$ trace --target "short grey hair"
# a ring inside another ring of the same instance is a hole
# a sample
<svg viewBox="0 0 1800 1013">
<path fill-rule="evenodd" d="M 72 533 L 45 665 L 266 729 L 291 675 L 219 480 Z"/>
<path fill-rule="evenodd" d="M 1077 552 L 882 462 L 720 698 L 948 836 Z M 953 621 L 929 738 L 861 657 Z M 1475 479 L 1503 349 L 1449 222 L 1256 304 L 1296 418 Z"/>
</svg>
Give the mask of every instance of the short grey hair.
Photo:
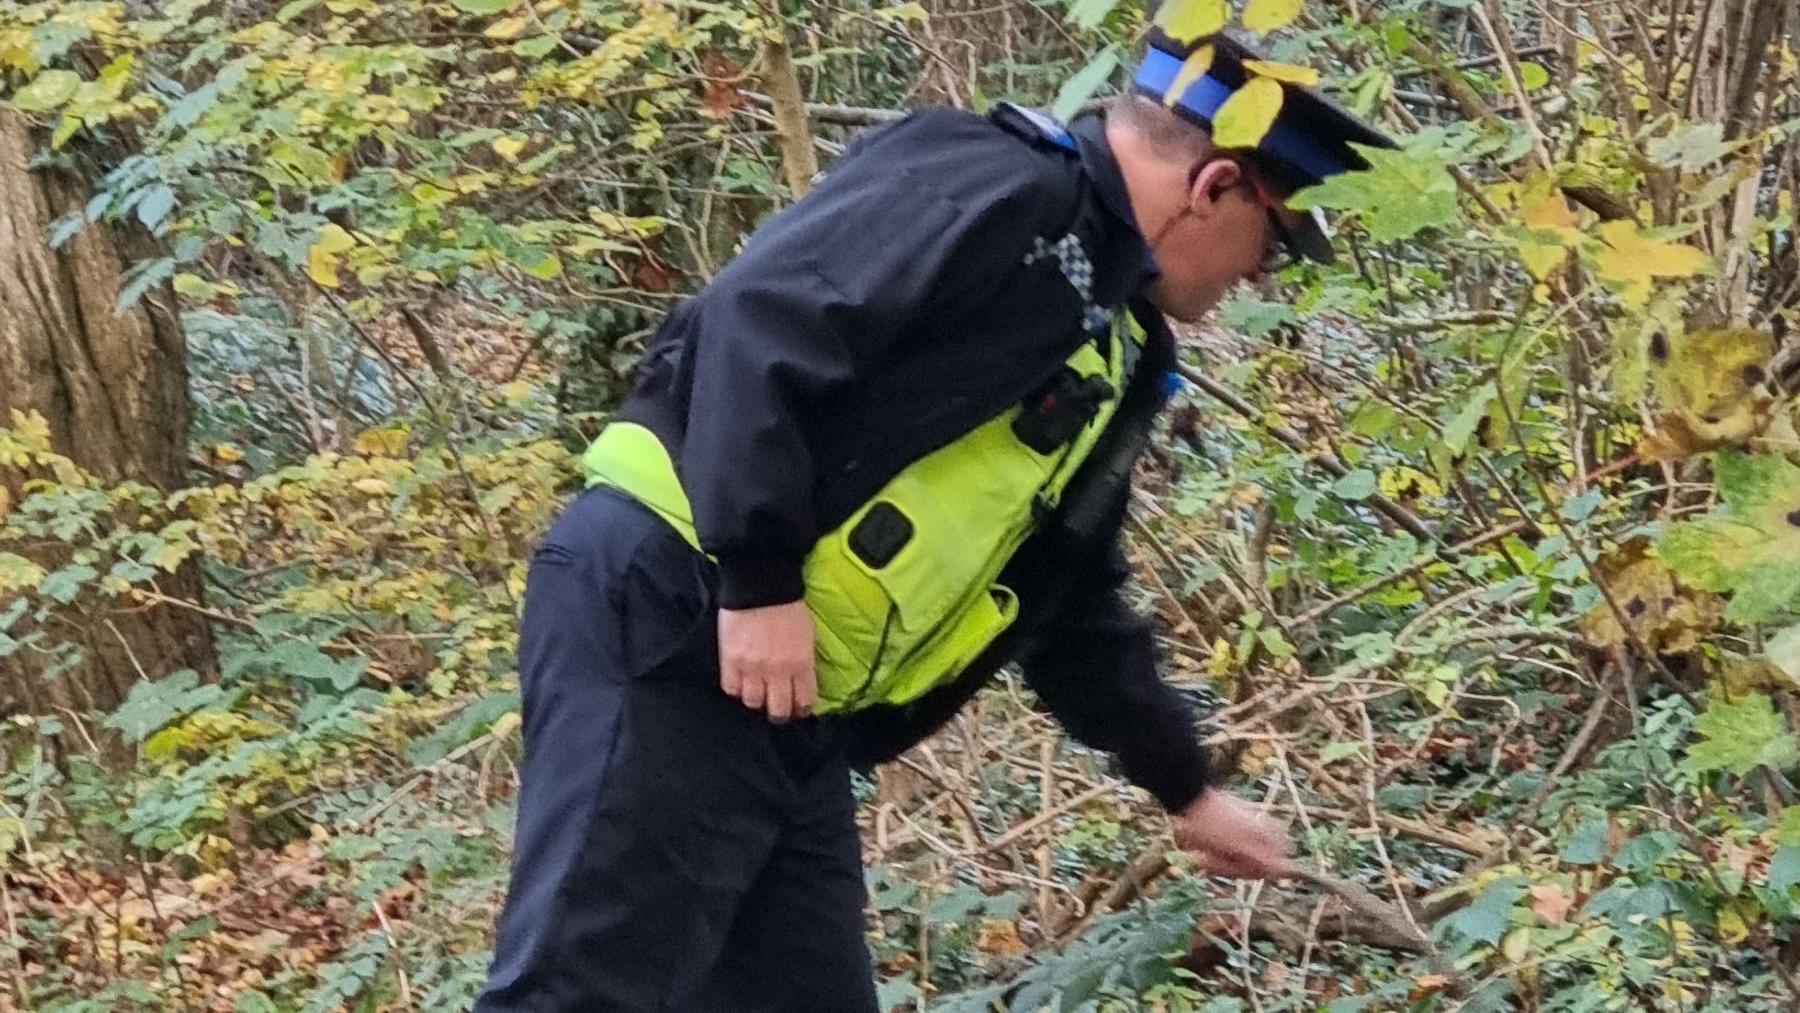
<svg viewBox="0 0 1800 1013">
<path fill-rule="evenodd" d="M 1205 127 L 1185 118 L 1156 101 L 1142 95 L 1126 95 L 1111 100 L 1105 105 L 1106 115 L 1146 141 L 1151 149 L 1163 157 L 1189 164 L 1213 157 L 1218 151 Z"/>
</svg>

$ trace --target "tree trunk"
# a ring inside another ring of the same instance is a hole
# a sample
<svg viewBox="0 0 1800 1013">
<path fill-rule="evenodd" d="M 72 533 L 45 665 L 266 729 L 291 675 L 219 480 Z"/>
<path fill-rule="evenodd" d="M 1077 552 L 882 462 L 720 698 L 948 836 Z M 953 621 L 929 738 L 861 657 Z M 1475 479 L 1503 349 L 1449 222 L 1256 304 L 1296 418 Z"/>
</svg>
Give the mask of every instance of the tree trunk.
<svg viewBox="0 0 1800 1013">
<path fill-rule="evenodd" d="M 66 172 L 28 167 L 39 143 L 25 117 L 0 108 L 0 425 L 10 425 L 13 411 L 40 413 L 48 423 L 53 449 L 108 483 L 131 479 L 169 492 L 183 484 L 189 420 L 185 350 L 171 292 L 159 288 L 123 314 L 115 312 L 122 272 L 131 257 L 153 252 L 148 238 L 98 224 L 86 228 L 58 250 L 48 248 L 48 228 L 57 217 L 86 204 L 85 186 Z M 204 617 L 192 609 L 85 593 L 68 606 L 47 614 L 32 612 L 6 632 L 21 641 L 34 631 L 36 641 L 0 659 L 0 713 L 74 714 L 115 709 L 136 681 L 183 668 L 212 669 L 212 644 Z M 161 594 L 198 603 L 202 579 L 192 564 L 157 582 Z M 36 547 L 36 562 L 52 571 L 66 561 L 67 549 Z M 0 473 L 15 494 L 25 475 Z M 0 600 L 0 615 L 14 603 Z"/>
</svg>

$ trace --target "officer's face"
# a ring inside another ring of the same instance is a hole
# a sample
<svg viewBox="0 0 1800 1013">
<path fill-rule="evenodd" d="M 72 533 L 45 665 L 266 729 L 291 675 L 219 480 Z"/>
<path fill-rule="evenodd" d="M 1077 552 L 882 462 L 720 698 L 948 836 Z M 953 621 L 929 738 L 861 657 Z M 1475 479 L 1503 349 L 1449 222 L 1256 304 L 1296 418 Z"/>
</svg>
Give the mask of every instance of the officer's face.
<svg viewBox="0 0 1800 1013">
<path fill-rule="evenodd" d="M 1214 158 L 1200 165 L 1191 176 L 1185 207 L 1154 240 L 1153 254 L 1163 274 L 1151 290 L 1152 300 L 1166 313 L 1181 320 L 1196 321 L 1210 311 L 1236 283 L 1262 275 L 1273 251 L 1280 250 L 1283 230 L 1295 213 L 1283 207 L 1275 195 L 1243 165 L 1226 158 Z"/>
</svg>

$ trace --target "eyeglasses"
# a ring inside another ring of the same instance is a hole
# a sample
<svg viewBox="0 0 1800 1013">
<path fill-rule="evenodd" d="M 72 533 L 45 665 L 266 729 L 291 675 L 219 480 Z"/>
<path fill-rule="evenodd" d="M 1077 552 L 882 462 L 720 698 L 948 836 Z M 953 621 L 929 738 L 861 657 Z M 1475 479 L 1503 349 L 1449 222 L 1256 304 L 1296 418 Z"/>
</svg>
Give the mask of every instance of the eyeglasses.
<svg viewBox="0 0 1800 1013">
<path fill-rule="evenodd" d="M 1275 199 L 1253 169 L 1240 163 L 1242 178 L 1250 187 L 1266 214 L 1274 237 L 1264 252 L 1258 268 L 1260 275 L 1271 275 L 1299 262 L 1297 240 L 1278 212 L 1282 204 Z"/>
<path fill-rule="evenodd" d="M 1284 205 L 1271 194 L 1252 165 L 1241 159 L 1225 155 L 1219 157 L 1232 161 L 1240 169 L 1240 181 L 1250 187 L 1259 205 L 1264 209 L 1274 237 L 1263 252 L 1257 271 L 1259 276 L 1272 275 L 1303 260 L 1296 237 L 1281 217 L 1280 208 Z M 1212 159 L 1203 159 L 1194 163 L 1188 173 L 1188 189 L 1192 189 L 1201 172 Z"/>
</svg>

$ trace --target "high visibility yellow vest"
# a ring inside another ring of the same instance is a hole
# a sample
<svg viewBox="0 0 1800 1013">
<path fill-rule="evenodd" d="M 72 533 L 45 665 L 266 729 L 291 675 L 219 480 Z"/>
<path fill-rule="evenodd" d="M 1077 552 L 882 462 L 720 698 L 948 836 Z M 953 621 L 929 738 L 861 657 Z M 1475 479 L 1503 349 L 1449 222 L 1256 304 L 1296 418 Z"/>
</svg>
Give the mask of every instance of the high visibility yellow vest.
<svg viewBox="0 0 1800 1013">
<path fill-rule="evenodd" d="M 1019 612 L 1016 594 L 996 581 L 1017 550 L 1049 515 L 1112 417 L 1146 337 L 1129 313 L 1120 313 L 1109 332 L 1081 346 L 1066 362 L 1060 385 L 1006 411 L 905 467 L 842 524 L 819 539 L 804 561 L 805 599 L 816 622 L 817 713 L 842 712 L 876 704 L 903 704 L 953 680 L 1010 626 Z M 668 452 L 653 432 L 637 423 L 608 423 L 583 456 L 588 486 L 613 486 L 643 503 L 700 550 L 690 505 Z M 1071 424 L 1056 401 L 1074 390 L 1099 403 Z"/>
</svg>

